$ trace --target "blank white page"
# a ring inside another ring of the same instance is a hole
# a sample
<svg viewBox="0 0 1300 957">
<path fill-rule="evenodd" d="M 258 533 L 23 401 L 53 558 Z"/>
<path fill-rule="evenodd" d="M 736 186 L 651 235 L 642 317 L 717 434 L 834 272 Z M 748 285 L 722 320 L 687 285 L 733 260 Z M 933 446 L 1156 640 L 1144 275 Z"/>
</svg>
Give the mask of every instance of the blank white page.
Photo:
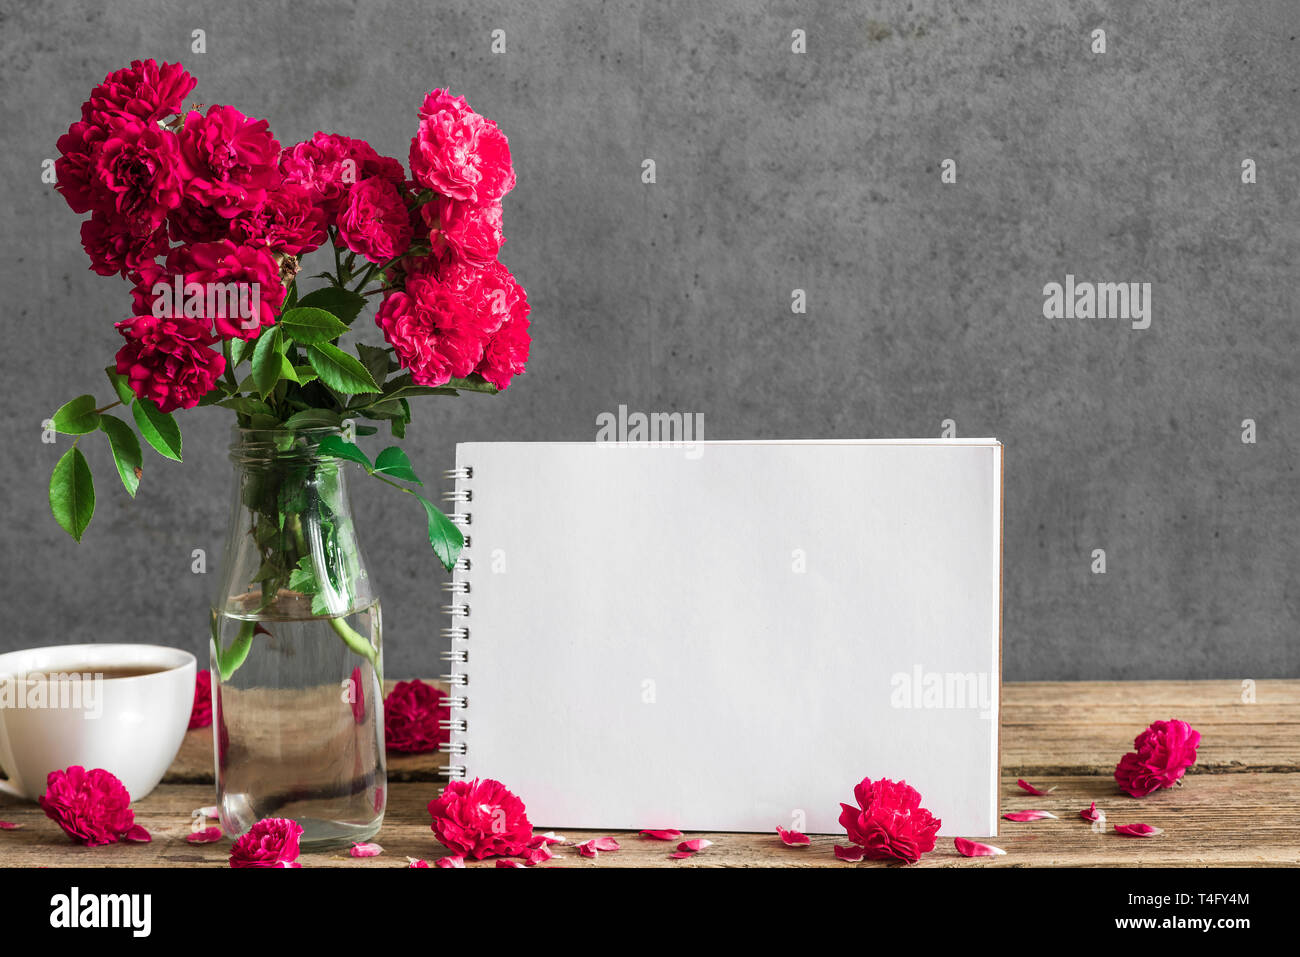
<svg viewBox="0 0 1300 957">
<path fill-rule="evenodd" d="M 809 833 L 839 833 L 839 802 L 853 803 L 852 789 L 863 777 L 906 779 L 943 823 L 941 835 L 991 836 L 997 831 L 1001 557 L 1001 445 L 984 439 L 703 443 L 691 448 L 639 445 L 555 443 L 473 443 L 457 445 L 457 466 L 473 470 L 457 489 L 469 493 L 469 569 L 455 575 L 468 586 L 465 642 L 466 703 L 463 764 L 469 777 L 495 778 L 520 795 L 535 826 L 618 830 L 652 828 L 762 832 L 804 821 Z"/>
</svg>

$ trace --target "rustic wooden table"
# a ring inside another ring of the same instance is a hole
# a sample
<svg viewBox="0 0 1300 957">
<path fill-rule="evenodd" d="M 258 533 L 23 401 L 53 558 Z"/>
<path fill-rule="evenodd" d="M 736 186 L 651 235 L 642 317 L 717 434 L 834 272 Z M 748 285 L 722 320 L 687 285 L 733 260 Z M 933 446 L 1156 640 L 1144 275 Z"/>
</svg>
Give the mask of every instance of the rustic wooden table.
<svg viewBox="0 0 1300 957">
<path fill-rule="evenodd" d="M 1002 811 L 1042 807 L 1060 818 L 1032 823 L 1001 822 L 1000 836 L 992 841 L 1008 852 L 993 859 L 962 859 L 946 837 L 916 867 L 1117 866 L 1279 866 L 1300 864 L 1300 681 L 1263 681 L 1249 687 L 1238 681 L 1018 683 L 1004 686 Z M 225 867 L 231 841 L 202 846 L 186 843 L 194 809 L 214 803 L 210 729 L 190 733 L 164 783 L 135 806 L 137 819 L 153 834 L 153 843 L 87 848 L 73 845 L 37 807 L 0 797 L 0 818 L 22 825 L 18 830 L 0 832 L 0 866 Z M 849 866 L 834 859 L 831 847 L 843 837 L 816 836 L 810 848 L 786 848 L 774 834 L 701 834 L 715 844 L 688 860 L 670 860 L 671 844 L 615 832 L 622 850 L 583 859 L 572 846 L 555 846 L 550 866 L 602 867 Z M 342 851 L 303 854 L 302 866 L 405 867 L 409 856 L 431 861 L 447 853 L 434 839 L 425 807 L 438 788 L 437 756 L 389 757 L 390 796 L 384 827 L 375 839 L 386 849 L 381 857 L 354 860 Z M 1148 722 L 1173 716 L 1188 721 L 1203 734 L 1198 763 L 1181 786 L 1137 801 L 1119 792 L 1111 776 L 1116 762 Z M 1108 826 L 1137 820 L 1165 829 L 1163 835 L 1144 839 L 1117 836 Z M 1077 813 L 1094 800 L 1107 814 L 1107 831 L 1094 831 Z M 1056 789 L 1049 797 L 1030 797 L 1016 786 L 1018 776 Z M 570 841 L 610 835 L 606 832 L 563 832 Z M 469 866 L 495 866 L 491 860 Z"/>
</svg>

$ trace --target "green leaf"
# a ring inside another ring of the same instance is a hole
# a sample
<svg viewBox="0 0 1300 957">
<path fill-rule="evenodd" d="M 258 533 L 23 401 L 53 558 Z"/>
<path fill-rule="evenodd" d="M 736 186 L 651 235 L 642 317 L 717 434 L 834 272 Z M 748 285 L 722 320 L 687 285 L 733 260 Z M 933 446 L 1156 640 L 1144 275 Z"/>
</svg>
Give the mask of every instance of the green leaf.
<svg viewBox="0 0 1300 957">
<path fill-rule="evenodd" d="M 127 423 L 115 416 L 103 414 L 100 421 L 100 429 L 107 435 L 117 470 L 127 492 L 134 497 L 138 488 L 142 472 L 142 450 L 134 431 Z"/>
<path fill-rule="evenodd" d="M 360 359 L 377 383 L 383 382 L 389 372 L 398 367 L 389 349 L 372 346 L 362 343 L 357 343 L 356 348 Z"/>
<path fill-rule="evenodd" d="M 248 415 L 258 414 L 265 415 L 272 415 L 274 411 L 262 400 L 252 396 L 234 396 L 214 403 L 219 407 L 231 409 L 241 414 Z"/>
<path fill-rule="evenodd" d="M 341 424 L 342 418 L 339 413 L 327 410 L 317 409 L 308 409 L 294 414 L 287 419 L 282 426 L 286 429 L 303 429 L 336 427 Z"/>
<path fill-rule="evenodd" d="M 331 456 L 359 463 L 369 472 L 373 472 L 374 468 L 368 458 L 360 448 L 336 435 L 330 435 L 321 440 L 317 448 L 318 454 Z"/>
<path fill-rule="evenodd" d="M 300 306 L 282 313 L 276 328 L 295 341 L 307 345 L 331 342 L 347 331 L 348 327 L 332 313 L 322 309 L 309 306 Z"/>
<path fill-rule="evenodd" d="M 135 393 L 131 390 L 127 376 L 120 375 L 114 366 L 108 366 L 105 370 L 110 382 L 113 386 L 119 400 L 125 405 L 129 405 L 135 398 Z"/>
<path fill-rule="evenodd" d="M 446 570 L 450 572 L 455 564 L 463 547 L 464 541 L 461 531 L 430 501 L 417 493 L 411 492 L 424 506 L 428 519 L 428 539 L 435 553 Z"/>
<path fill-rule="evenodd" d="M 386 448 L 380 452 L 375 461 L 374 470 L 375 474 L 384 474 L 391 477 L 422 484 L 414 472 L 408 456 L 400 447 L 394 446 Z"/>
<path fill-rule="evenodd" d="M 300 384 L 304 385 L 318 378 L 316 372 L 312 369 L 310 365 L 300 365 L 294 367 L 296 381 Z"/>
<path fill-rule="evenodd" d="M 466 378 L 448 380 L 447 387 L 459 390 L 470 391 L 491 394 L 496 394 L 501 391 L 496 386 L 476 374 Z"/>
<path fill-rule="evenodd" d="M 313 307 L 327 311 L 346 323 L 352 322 L 364 306 L 366 301 L 364 297 L 357 293 L 342 287 L 326 287 L 314 291 L 301 299 L 298 305 L 302 307 Z"/>
<path fill-rule="evenodd" d="M 264 334 L 258 339 L 252 359 L 252 375 L 254 386 L 263 399 L 269 396 L 282 376 L 286 360 L 283 355 L 283 340 L 277 327 L 268 334 Z"/>
<path fill-rule="evenodd" d="M 54 468 L 49 485 L 49 501 L 52 513 L 60 526 L 79 542 L 94 513 L 95 497 L 92 476 L 84 455 L 74 446 L 61 457 Z"/>
<path fill-rule="evenodd" d="M 77 435 L 93 432 L 99 425 L 99 415 L 96 411 L 96 402 L 93 396 L 86 394 L 78 397 L 66 403 L 57 410 L 52 417 L 52 425 L 55 430 L 64 434 Z"/>
<path fill-rule="evenodd" d="M 145 398 L 137 398 L 132 404 L 131 409 L 137 427 L 142 437 L 162 456 L 178 461 L 182 461 L 182 439 L 179 427 L 170 413 L 163 413 L 153 401 Z"/>
<path fill-rule="evenodd" d="M 261 337 L 258 339 L 235 339 L 229 340 L 229 346 L 231 357 L 229 366 L 231 370 L 237 367 L 256 347 L 257 343 Z"/>
<path fill-rule="evenodd" d="M 288 581 L 288 589 L 304 594 L 314 594 L 319 591 L 319 587 L 310 555 L 303 555 L 299 560 L 298 565 L 291 571 Z"/>
<path fill-rule="evenodd" d="M 308 360 L 322 382 L 329 387 L 345 394 L 378 393 L 380 389 L 369 372 L 358 359 L 329 343 L 321 343 L 307 346 Z"/>
</svg>

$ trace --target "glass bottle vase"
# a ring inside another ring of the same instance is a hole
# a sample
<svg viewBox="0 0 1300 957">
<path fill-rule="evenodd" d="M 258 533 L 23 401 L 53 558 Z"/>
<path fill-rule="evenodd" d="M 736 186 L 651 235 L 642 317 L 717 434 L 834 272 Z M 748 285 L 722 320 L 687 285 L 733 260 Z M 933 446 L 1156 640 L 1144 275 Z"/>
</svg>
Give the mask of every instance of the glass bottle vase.
<svg viewBox="0 0 1300 957">
<path fill-rule="evenodd" d="M 270 817 L 294 819 L 303 829 L 301 844 L 307 850 L 346 845 L 371 838 L 381 827 L 385 803 L 386 777 L 382 705 L 381 609 L 367 574 L 352 520 L 345 461 L 318 453 L 317 446 L 333 429 L 287 431 L 236 429 L 230 454 L 235 470 L 234 490 L 220 586 L 213 604 L 211 660 L 217 805 L 223 832 L 233 838 L 248 831 L 257 820 Z"/>
</svg>

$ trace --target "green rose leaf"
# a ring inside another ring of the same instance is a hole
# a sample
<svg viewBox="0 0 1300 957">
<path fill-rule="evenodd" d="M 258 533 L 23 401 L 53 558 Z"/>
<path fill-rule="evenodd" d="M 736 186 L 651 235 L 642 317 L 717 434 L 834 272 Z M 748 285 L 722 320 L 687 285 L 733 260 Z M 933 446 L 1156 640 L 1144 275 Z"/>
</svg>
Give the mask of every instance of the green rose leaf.
<svg viewBox="0 0 1300 957">
<path fill-rule="evenodd" d="M 381 391 L 368 370 L 357 359 L 330 343 L 324 342 L 307 346 L 308 360 L 322 382 L 332 389 L 345 394 L 376 393 Z"/>
<path fill-rule="evenodd" d="M 110 382 L 113 386 L 118 399 L 125 405 L 129 405 L 135 398 L 135 394 L 131 389 L 127 377 L 118 373 L 114 366 L 108 366 L 105 370 Z"/>
<path fill-rule="evenodd" d="M 317 448 L 318 453 L 359 463 L 369 472 L 373 472 L 374 468 L 369 459 L 360 448 L 336 435 L 330 435 L 321 440 Z"/>
<path fill-rule="evenodd" d="M 263 399 L 269 396 L 281 378 L 287 361 L 283 354 L 283 340 L 278 327 L 268 334 L 264 334 L 258 339 L 252 358 L 252 372 L 253 384 Z"/>
<path fill-rule="evenodd" d="M 304 385 L 317 379 L 317 375 L 310 365 L 300 365 L 294 367 L 295 378 L 298 383 Z"/>
<path fill-rule="evenodd" d="M 116 467 L 125 489 L 133 498 L 136 494 L 142 473 L 142 450 L 134 431 L 126 422 L 112 415 L 103 414 L 100 421 L 100 428 L 108 438 Z"/>
<path fill-rule="evenodd" d="M 499 394 L 500 389 L 480 376 L 472 375 L 467 378 L 453 378 L 446 383 L 447 388 L 490 394 Z"/>
<path fill-rule="evenodd" d="M 259 339 L 233 339 L 228 341 L 230 353 L 229 369 L 233 370 L 254 350 Z"/>
<path fill-rule="evenodd" d="M 352 322 L 364 306 L 366 301 L 364 297 L 357 293 L 342 287 L 326 287 L 314 291 L 301 299 L 298 304 L 301 307 L 312 307 L 329 312 L 347 324 Z"/>
<path fill-rule="evenodd" d="M 64 434 L 77 435 L 89 433 L 95 430 L 99 423 L 99 415 L 96 411 L 96 402 L 93 396 L 86 394 L 78 397 L 61 406 L 52 417 L 52 425 L 55 430 Z"/>
<path fill-rule="evenodd" d="M 333 314 L 323 309 L 309 306 L 300 306 L 282 313 L 277 328 L 294 341 L 307 345 L 331 342 L 347 331 L 348 327 Z"/>
<path fill-rule="evenodd" d="M 293 430 L 300 429 L 323 428 L 338 427 L 343 419 L 339 413 L 327 410 L 315 409 L 307 409 L 290 416 L 284 423 L 284 428 Z"/>
<path fill-rule="evenodd" d="M 388 349 L 369 345 L 362 343 L 357 343 L 356 348 L 360 359 L 377 383 L 383 382 L 389 372 L 393 370 L 397 365 Z"/>
<path fill-rule="evenodd" d="M 407 454 L 399 447 L 394 446 L 386 448 L 380 452 L 375 461 L 374 472 L 423 485 L 415 474 Z"/>
<path fill-rule="evenodd" d="M 60 526 L 79 542 L 93 515 L 95 504 L 95 496 L 91 472 L 83 454 L 74 446 L 61 457 L 54 468 L 49 485 L 49 501 L 52 513 Z"/>
<path fill-rule="evenodd" d="M 455 564 L 463 547 L 464 541 L 461 531 L 430 501 L 417 493 L 412 492 L 424 507 L 428 520 L 428 539 L 435 553 L 446 570 L 450 572 Z"/>
<path fill-rule="evenodd" d="M 171 414 L 162 412 L 154 402 L 146 398 L 137 398 L 131 406 L 134 421 L 142 437 L 162 456 L 178 461 L 182 461 L 182 440 L 180 430 Z"/>
</svg>

